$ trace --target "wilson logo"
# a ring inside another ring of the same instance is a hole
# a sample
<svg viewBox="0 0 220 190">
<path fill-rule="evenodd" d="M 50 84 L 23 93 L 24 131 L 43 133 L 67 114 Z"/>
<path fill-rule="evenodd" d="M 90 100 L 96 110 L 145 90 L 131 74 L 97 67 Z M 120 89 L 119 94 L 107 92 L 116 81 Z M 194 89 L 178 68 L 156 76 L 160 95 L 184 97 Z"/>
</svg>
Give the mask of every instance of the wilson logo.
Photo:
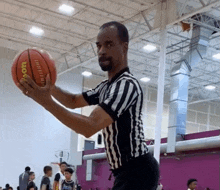
<svg viewBox="0 0 220 190">
<path fill-rule="evenodd" d="M 21 67 L 24 80 L 26 80 L 27 76 L 27 67 L 26 69 L 27 62 L 22 62 Z"/>
</svg>

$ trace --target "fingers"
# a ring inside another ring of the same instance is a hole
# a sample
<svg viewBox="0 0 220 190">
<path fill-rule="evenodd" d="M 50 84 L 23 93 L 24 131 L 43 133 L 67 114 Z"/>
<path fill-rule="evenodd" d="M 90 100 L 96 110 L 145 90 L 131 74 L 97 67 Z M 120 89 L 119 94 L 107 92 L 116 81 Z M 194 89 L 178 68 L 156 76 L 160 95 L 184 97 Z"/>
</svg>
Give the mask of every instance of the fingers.
<svg viewBox="0 0 220 190">
<path fill-rule="evenodd" d="M 29 97 L 31 97 L 27 94 L 29 93 L 27 89 L 19 83 L 16 84 L 18 88 L 22 91 L 23 94 Z"/>
<path fill-rule="evenodd" d="M 34 89 L 33 88 L 29 83 L 29 80 L 28 77 L 26 81 L 23 79 L 20 80 L 20 84 L 18 86 L 22 91 L 25 95 L 31 94 Z"/>
<path fill-rule="evenodd" d="M 27 76 L 26 80 L 29 85 L 34 89 L 38 88 L 37 84 L 28 76 Z"/>
<path fill-rule="evenodd" d="M 46 85 L 45 86 L 46 88 L 50 88 L 51 84 L 51 81 L 50 76 L 51 75 L 47 74 L 46 79 Z"/>
</svg>

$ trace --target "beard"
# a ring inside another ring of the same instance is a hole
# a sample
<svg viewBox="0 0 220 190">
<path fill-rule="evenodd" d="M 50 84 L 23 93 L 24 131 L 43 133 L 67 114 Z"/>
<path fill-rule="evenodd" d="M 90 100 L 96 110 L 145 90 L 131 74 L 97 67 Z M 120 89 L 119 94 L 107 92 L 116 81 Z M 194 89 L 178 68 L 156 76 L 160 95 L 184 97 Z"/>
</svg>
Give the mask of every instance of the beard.
<svg viewBox="0 0 220 190">
<path fill-rule="evenodd" d="M 112 68 L 112 64 L 111 60 L 107 60 L 109 61 L 99 62 L 99 64 L 100 66 L 103 71 L 110 71 Z"/>
</svg>

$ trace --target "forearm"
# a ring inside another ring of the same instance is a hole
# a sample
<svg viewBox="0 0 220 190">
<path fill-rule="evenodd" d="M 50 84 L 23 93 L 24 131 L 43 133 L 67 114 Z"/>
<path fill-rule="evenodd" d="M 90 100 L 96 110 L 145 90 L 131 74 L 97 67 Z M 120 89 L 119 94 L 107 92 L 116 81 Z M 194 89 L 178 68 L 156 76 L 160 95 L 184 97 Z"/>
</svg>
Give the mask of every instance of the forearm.
<svg viewBox="0 0 220 190">
<path fill-rule="evenodd" d="M 50 112 L 52 114 L 61 122 L 68 127 L 73 130 L 77 133 L 84 135 L 85 137 L 89 137 L 95 133 L 95 125 L 90 117 L 87 117 L 80 114 L 70 112 L 52 100 L 48 101 L 47 105 L 44 105 L 44 108 Z"/>
<path fill-rule="evenodd" d="M 76 95 L 70 93 L 63 90 L 56 86 L 54 86 L 52 90 L 52 96 L 62 104 L 66 107 L 69 108 L 70 108 L 70 104 L 72 109 L 73 107 L 74 109 L 74 102 L 76 98 Z"/>
</svg>

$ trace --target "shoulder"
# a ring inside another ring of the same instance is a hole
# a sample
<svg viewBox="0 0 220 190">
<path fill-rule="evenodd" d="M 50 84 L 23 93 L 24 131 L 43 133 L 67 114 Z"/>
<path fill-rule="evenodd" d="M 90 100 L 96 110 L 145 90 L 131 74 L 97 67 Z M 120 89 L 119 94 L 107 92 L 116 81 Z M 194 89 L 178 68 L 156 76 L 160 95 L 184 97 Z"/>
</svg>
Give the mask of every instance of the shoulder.
<svg viewBox="0 0 220 190">
<path fill-rule="evenodd" d="M 127 84 L 125 83 L 129 84 L 129 86 L 133 87 L 138 94 L 141 94 L 142 93 L 142 89 L 139 83 L 139 81 L 130 73 L 126 72 L 116 81 L 116 85 L 119 84 Z"/>
</svg>

